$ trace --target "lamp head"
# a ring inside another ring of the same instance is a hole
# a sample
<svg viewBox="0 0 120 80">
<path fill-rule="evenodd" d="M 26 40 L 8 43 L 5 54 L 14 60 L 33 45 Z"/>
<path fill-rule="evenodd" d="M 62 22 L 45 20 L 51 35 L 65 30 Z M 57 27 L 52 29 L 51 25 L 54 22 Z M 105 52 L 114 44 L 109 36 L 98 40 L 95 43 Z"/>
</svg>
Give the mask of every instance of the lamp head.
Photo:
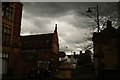
<svg viewBox="0 0 120 80">
<path fill-rule="evenodd" d="M 87 13 L 91 13 L 92 12 L 90 8 L 88 8 Z"/>
</svg>

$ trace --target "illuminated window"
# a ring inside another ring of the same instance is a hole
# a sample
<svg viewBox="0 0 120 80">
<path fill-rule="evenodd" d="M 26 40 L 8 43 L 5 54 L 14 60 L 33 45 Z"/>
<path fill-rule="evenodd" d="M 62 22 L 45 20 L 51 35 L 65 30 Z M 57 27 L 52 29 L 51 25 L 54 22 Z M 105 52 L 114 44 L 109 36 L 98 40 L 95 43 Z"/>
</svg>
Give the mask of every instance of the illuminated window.
<svg viewBox="0 0 120 80">
<path fill-rule="evenodd" d="M 8 54 L 6 54 L 5 58 L 8 58 Z"/>
<path fill-rule="evenodd" d="M 5 58 L 5 53 L 2 53 L 2 57 Z"/>
<path fill-rule="evenodd" d="M 2 53 L 2 58 L 8 58 L 8 53 Z"/>
</svg>

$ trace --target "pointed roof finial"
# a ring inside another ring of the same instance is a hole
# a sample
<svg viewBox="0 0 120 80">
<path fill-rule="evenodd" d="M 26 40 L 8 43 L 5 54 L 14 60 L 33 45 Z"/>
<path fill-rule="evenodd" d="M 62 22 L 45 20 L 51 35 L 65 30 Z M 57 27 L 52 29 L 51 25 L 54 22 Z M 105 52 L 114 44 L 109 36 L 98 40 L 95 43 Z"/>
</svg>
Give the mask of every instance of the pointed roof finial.
<svg viewBox="0 0 120 80">
<path fill-rule="evenodd" d="M 55 31 L 57 31 L 57 24 L 55 24 Z"/>
<path fill-rule="evenodd" d="M 57 24 L 55 24 L 55 27 L 57 27 Z"/>
</svg>

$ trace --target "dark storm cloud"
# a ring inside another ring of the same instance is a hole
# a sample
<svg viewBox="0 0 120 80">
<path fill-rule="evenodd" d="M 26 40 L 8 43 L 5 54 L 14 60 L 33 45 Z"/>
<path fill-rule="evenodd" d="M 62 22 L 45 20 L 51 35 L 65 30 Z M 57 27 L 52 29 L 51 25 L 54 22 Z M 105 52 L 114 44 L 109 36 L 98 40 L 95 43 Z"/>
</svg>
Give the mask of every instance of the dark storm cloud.
<svg viewBox="0 0 120 80">
<path fill-rule="evenodd" d="M 70 15 L 74 14 L 73 18 L 74 20 L 69 19 L 65 18 L 64 21 L 67 20 L 65 21 L 71 24 L 71 25 L 75 25 L 75 27 L 80 27 L 80 24 L 82 29 L 82 27 L 84 28 L 85 26 L 89 26 L 88 25 L 84 25 L 84 23 L 87 23 L 87 18 L 89 17 L 85 17 L 87 16 L 81 14 L 81 13 L 90 15 L 87 13 L 86 12 L 89 6 L 90 7 L 96 7 L 96 4 L 100 5 L 99 6 L 99 9 L 100 15 L 108 15 L 108 14 L 117 13 L 117 9 L 116 11 L 117 7 L 116 9 L 117 5 L 115 3 L 92 3 L 92 2 L 90 3 L 86 2 L 88 3 L 84 2 L 71 2 L 73 3 L 67 2 L 58 2 L 60 3 L 54 2 L 35 2 L 33 3 L 26 2 L 22 3 L 24 4 L 24 12 L 27 12 L 27 16 L 25 15 L 27 19 L 27 17 L 29 18 L 30 16 L 35 17 L 44 17 L 54 19 L 56 19 L 63 16 Z M 92 12 L 95 14 L 96 14 L 95 12 L 97 11 Z M 107 13 L 106 14 L 103 12 L 106 12 L 107 10 Z M 96 15 L 92 15 L 95 17 L 96 17 Z M 83 24 L 82 26 L 81 24 L 82 22 Z M 80 19 L 81 18 L 83 19 Z"/>
<path fill-rule="evenodd" d="M 51 17 L 57 17 L 62 16 L 68 14 L 69 14 L 70 9 L 71 10 L 74 11 L 79 10 L 77 11 L 85 12 L 88 8 L 89 7 L 94 7 L 97 5 L 95 4 L 99 4 L 99 6 L 101 9 L 102 10 L 110 9 L 109 11 L 113 10 L 113 12 L 115 8 L 113 7 L 115 6 L 114 3 L 104 3 L 106 2 L 102 3 L 100 3 L 96 2 L 98 3 L 93 2 L 95 3 L 89 2 L 91 3 L 85 2 L 87 3 L 83 2 L 71 2 L 73 3 L 67 2 L 58 2 L 60 3 L 54 2 L 48 2 L 50 3 L 46 2 L 34 2 L 32 3 L 26 2 L 23 3 L 24 5 L 25 10 L 33 16 L 32 14 L 34 14 L 34 16 L 38 16 Z M 104 9 L 101 8 L 103 7 Z M 111 7 L 113 8 L 108 8 Z"/>
<path fill-rule="evenodd" d="M 105 14 L 112 14 L 115 13 L 116 15 L 117 8 L 116 10 L 116 5 L 115 3 L 94 3 L 76 2 L 72 3 L 68 2 L 58 2 L 60 3 L 54 2 L 48 2 L 50 3 L 44 2 L 23 2 L 24 7 L 23 10 L 22 28 L 22 34 L 27 33 L 31 34 L 36 33 L 46 33 L 53 32 L 54 30 L 55 24 L 58 24 L 58 31 L 60 46 L 60 50 L 72 51 L 79 50 L 80 50 L 80 46 L 86 46 L 88 42 L 87 42 L 85 38 L 85 34 L 90 34 L 91 31 L 88 29 L 94 27 L 91 25 L 96 25 L 96 22 L 95 24 L 94 19 L 90 18 L 87 16 L 86 15 L 87 13 L 86 12 L 89 6 L 90 7 L 96 7 L 96 4 L 98 4 L 100 12 L 109 12 Z M 96 15 L 92 15 L 92 16 L 96 18 Z M 66 50 L 65 46 L 69 47 Z M 94 14 L 96 14 L 95 11 L 94 9 Z M 105 15 L 104 14 L 100 14 L 103 15 Z M 77 45 L 77 49 L 76 47 Z M 84 14 L 81 14 L 82 13 Z M 82 50 L 82 47 L 81 48 Z"/>
<path fill-rule="evenodd" d="M 59 17 L 64 15 L 69 14 L 69 13 L 70 10 L 74 11 L 79 10 L 83 8 L 84 11 L 84 7 L 90 4 L 91 3 L 81 3 L 73 2 L 75 3 L 62 2 L 64 3 L 60 2 L 61 3 L 52 2 L 46 3 L 48 2 L 37 2 L 31 3 L 25 2 L 24 4 L 23 2 L 26 11 L 30 13 L 32 14 L 30 15 L 34 14 L 34 16 L 38 16 L 51 17 Z"/>
</svg>

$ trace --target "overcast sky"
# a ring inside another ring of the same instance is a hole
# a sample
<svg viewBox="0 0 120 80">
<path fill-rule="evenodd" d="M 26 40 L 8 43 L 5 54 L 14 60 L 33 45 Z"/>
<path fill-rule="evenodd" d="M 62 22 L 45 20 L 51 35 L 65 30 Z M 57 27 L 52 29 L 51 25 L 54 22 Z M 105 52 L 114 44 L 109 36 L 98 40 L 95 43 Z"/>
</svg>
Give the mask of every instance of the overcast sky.
<svg viewBox="0 0 120 80">
<path fill-rule="evenodd" d="M 86 35 L 90 34 L 91 32 L 90 28 L 94 27 L 92 25 L 95 25 L 94 19 L 92 19 L 79 13 L 84 13 L 85 15 L 88 8 L 89 7 L 96 7 L 96 4 L 100 5 L 99 6 L 99 10 L 102 12 L 103 11 L 109 10 L 110 15 L 111 13 L 114 14 L 113 11 L 117 10 L 115 5 L 113 3 L 91 3 L 75 2 L 77 3 L 69 2 L 63 3 L 43 2 L 23 2 L 23 7 L 22 24 L 22 28 L 21 33 L 22 35 L 33 34 L 40 34 L 53 33 L 53 32 L 55 28 L 55 24 L 57 24 L 58 28 L 58 35 L 59 39 L 60 51 L 65 51 L 66 53 L 77 52 L 77 54 L 80 50 L 84 50 L 84 48 L 83 47 L 88 45 L 92 43 L 92 41 L 88 40 L 86 40 Z M 91 25 L 89 24 L 93 24 Z"/>
</svg>

